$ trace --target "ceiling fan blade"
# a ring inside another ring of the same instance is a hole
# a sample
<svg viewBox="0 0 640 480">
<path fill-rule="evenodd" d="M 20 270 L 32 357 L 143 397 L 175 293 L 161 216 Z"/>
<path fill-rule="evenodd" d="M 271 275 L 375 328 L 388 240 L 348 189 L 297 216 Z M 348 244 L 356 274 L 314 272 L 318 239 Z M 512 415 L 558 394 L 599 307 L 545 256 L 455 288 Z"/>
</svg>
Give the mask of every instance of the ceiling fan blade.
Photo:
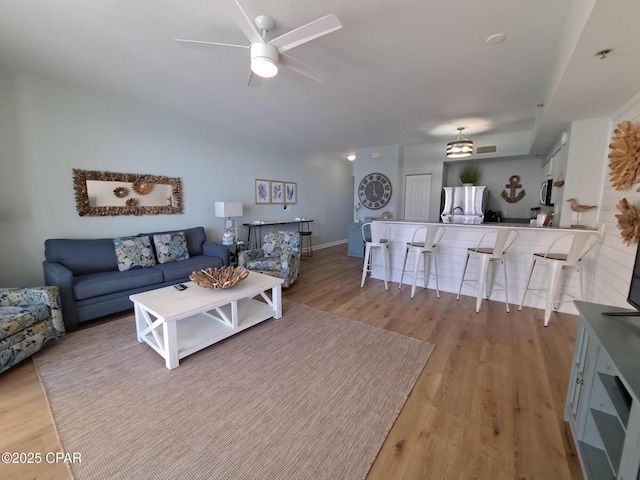
<svg viewBox="0 0 640 480">
<path fill-rule="evenodd" d="M 295 47 L 319 37 L 327 34 L 342 28 L 342 24 L 335 14 L 330 14 L 323 17 L 284 34 L 268 42 L 273 45 L 282 53 Z"/>
<path fill-rule="evenodd" d="M 234 21 L 249 40 L 252 43 L 265 43 L 260 33 L 253 22 L 242 7 L 238 0 L 233 0 L 237 7 L 237 9 L 232 9 L 231 16 Z"/>
<path fill-rule="evenodd" d="M 230 47 L 247 49 L 251 47 L 247 45 L 239 45 L 222 43 L 205 41 L 190 40 L 182 39 L 175 39 L 175 41 L 186 46 L 197 46 L 208 45 Z"/>
<path fill-rule="evenodd" d="M 288 67 L 300 74 L 305 76 L 318 82 L 322 83 L 330 78 L 329 75 L 315 68 L 308 65 L 303 62 L 292 57 L 288 55 L 281 54 L 279 57 L 279 63 Z"/>
<path fill-rule="evenodd" d="M 250 71 L 250 74 L 247 86 L 252 87 L 258 87 L 261 85 L 262 81 L 262 77 L 259 76 L 254 74 L 253 71 Z"/>
</svg>

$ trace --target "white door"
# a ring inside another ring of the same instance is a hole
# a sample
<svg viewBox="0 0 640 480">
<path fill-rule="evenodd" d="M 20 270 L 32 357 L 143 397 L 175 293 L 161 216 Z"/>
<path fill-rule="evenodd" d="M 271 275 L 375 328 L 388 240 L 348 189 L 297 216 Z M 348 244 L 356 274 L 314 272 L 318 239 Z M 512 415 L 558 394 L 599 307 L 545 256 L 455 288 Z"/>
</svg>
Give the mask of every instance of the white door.
<svg viewBox="0 0 640 480">
<path fill-rule="evenodd" d="M 431 174 L 419 174 L 417 175 L 406 175 L 405 182 L 404 219 L 408 221 L 420 221 L 429 222 L 430 203 L 432 176 Z"/>
</svg>

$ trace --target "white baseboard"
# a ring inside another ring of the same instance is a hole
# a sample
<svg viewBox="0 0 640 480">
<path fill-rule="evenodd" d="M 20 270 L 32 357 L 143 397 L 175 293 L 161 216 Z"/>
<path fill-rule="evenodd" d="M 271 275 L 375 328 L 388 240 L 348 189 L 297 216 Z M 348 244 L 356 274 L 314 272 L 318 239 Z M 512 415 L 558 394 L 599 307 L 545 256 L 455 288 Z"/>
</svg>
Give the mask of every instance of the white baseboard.
<svg viewBox="0 0 640 480">
<path fill-rule="evenodd" d="M 313 250 L 318 250 L 342 244 L 344 244 L 348 243 L 348 239 L 344 239 L 336 241 L 325 243 L 318 245 L 313 245 Z"/>
</svg>

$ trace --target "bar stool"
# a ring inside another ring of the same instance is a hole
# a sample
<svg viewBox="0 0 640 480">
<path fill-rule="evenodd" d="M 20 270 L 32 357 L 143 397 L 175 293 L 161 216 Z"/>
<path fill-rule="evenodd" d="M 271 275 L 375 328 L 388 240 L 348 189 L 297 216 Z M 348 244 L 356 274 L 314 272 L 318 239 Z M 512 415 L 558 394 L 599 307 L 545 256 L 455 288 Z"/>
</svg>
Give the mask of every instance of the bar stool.
<svg viewBox="0 0 640 480">
<path fill-rule="evenodd" d="M 482 292 L 486 289 L 486 298 L 489 299 L 493 285 L 493 274 L 490 281 L 486 280 L 489 274 L 489 264 L 492 262 L 498 262 L 502 264 L 504 277 L 504 285 L 496 290 L 505 290 L 505 297 L 506 311 L 509 312 L 508 291 L 508 286 L 506 266 L 504 259 L 504 254 L 518 236 L 518 231 L 511 229 L 490 230 L 482 236 L 476 247 L 467 249 L 467 255 L 462 277 L 457 298 L 459 300 L 463 284 L 477 287 L 476 304 L 476 313 L 478 313 L 482 302 Z M 472 256 L 479 259 L 479 272 L 478 279 L 467 280 L 465 277 L 470 257 Z M 496 236 L 495 241 L 492 245 L 485 239 L 494 235 Z"/>
<path fill-rule="evenodd" d="M 365 249 L 361 285 L 361 289 L 364 285 L 367 274 L 371 272 L 373 263 L 372 254 L 372 249 L 380 249 L 382 260 L 383 274 L 385 289 L 388 289 L 388 281 L 390 281 L 390 268 L 389 247 L 390 227 L 380 222 L 371 222 L 362 225 L 362 233 Z M 370 231 L 370 236 L 367 235 L 367 231 Z"/>
<path fill-rule="evenodd" d="M 309 258 L 313 256 L 312 241 L 312 233 L 308 222 L 300 222 L 299 234 L 300 236 L 300 244 L 301 258 Z"/>
<path fill-rule="evenodd" d="M 411 277 L 411 297 L 413 300 L 415 292 L 417 280 L 420 272 L 419 268 L 420 260 L 424 260 L 423 279 L 425 288 L 427 288 L 429 279 L 435 278 L 437 297 L 440 299 L 438 277 L 437 247 L 445 231 L 445 227 L 438 225 L 430 225 L 430 226 L 418 228 L 414 233 L 411 242 L 406 243 L 406 248 L 402 273 L 399 288 L 402 287 L 404 276 L 407 275 Z M 407 272 L 407 262 L 409 253 L 414 253 L 413 269 Z M 431 258 L 432 256 L 435 269 L 435 275 L 431 274 Z"/>
<path fill-rule="evenodd" d="M 544 327 L 548 326 L 552 310 L 557 310 L 558 304 L 573 300 L 560 300 L 564 294 L 572 299 L 577 298 L 562 291 L 562 278 L 564 271 L 570 268 L 574 268 L 579 272 L 580 288 L 580 298 L 583 298 L 583 277 L 581 265 L 581 261 L 598 242 L 599 234 L 594 232 L 592 233 L 572 233 L 558 237 L 553 241 L 545 253 L 534 253 L 532 259 L 527 282 L 519 309 L 522 309 L 527 293 L 543 297 L 543 295 L 531 292 L 546 291 L 546 298 L 544 318 Z M 529 288 L 535 266 L 539 263 L 549 266 L 548 286 L 544 288 Z M 559 241 L 562 246 L 555 247 Z"/>
</svg>

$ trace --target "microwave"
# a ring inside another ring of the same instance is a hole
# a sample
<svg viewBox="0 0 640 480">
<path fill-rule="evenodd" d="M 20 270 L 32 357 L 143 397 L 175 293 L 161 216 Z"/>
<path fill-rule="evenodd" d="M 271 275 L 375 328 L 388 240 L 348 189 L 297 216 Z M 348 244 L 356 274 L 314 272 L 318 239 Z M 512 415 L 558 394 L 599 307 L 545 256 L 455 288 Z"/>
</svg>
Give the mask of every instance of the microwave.
<svg viewBox="0 0 640 480">
<path fill-rule="evenodd" d="M 550 178 L 542 183 L 540 193 L 540 201 L 541 205 L 548 206 L 555 206 L 552 202 L 552 197 L 553 179 Z"/>
</svg>

